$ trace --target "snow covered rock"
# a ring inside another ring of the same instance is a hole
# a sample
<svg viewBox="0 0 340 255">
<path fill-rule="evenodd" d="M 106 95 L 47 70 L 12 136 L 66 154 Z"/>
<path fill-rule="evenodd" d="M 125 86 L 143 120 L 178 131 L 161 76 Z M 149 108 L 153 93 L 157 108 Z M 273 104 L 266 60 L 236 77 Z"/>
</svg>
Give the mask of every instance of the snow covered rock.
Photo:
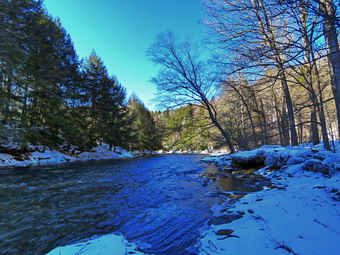
<svg viewBox="0 0 340 255">
<path fill-rule="evenodd" d="M 240 166 L 244 168 L 249 168 L 257 166 L 261 166 L 264 165 L 265 159 L 264 153 L 267 151 L 259 149 L 258 150 L 248 151 L 237 152 L 237 153 L 231 155 L 231 160 L 232 158 L 233 162 Z"/>
<path fill-rule="evenodd" d="M 287 160 L 287 165 L 293 165 L 300 164 L 304 162 L 305 162 L 306 159 L 305 159 L 301 157 L 296 157 L 294 156 L 290 158 Z"/>
<path fill-rule="evenodd" d="M 290 165 L 284 172 L 273 171 L 268 177 L 272 179 L 273 185 L 278 188 L 267 188 L 259 192 L 249 194 L 230 206 L 228 210 L 244 212 L 243 217 L 228 223 L 220 225 L 211 225 L 209 229 L 202 233 L 202 238 L 198 241 L 199 254 L 205 255 L 242 254 L 282 255 L 287 254 L 337 254 L 340 248 L 340 216 L 339 212 L 340 204 L 336 195 L 340 189 L 340 173 L 328 178 L 319 173 L 302 171 L 301 165 Z M 284 173 L 289 172 L 296 172 L 294 176 L 288 178 Z"/>
<path fill-rule="evenodd" d="M 328 167 L 326 165 L 325 166 L 321 160 L 313 159 L 309 159 L 302 164 L 301 168 L 304 170 L 316 172 L 320 172 L 324 174 L 328 174 L 329 172 Z"/>
<path fill-rule="evenodd" d="M 299 164 L 298 163 L 299 160 L 301 164 L 301 159 L 306 159 L 312 157 L 312 152 L 308 149 L 303 148 L 299 147 L 287 147 L 280 150 L 268 151 L 265 155 L 265 165 L 272 168 L 280 168 L 283 166 L 287 165 L 289 160 L 289 165 Z"/>
<path fill-rule="evenodd" d="M 218 166 L 225 166 L 230 164 L 231 159 L 230 155 L 226 154 L 227 155 L 213 155 L 206 157 L 202 158 L 201 161 L 209 163 L 213 163 Z"/>
</svg>

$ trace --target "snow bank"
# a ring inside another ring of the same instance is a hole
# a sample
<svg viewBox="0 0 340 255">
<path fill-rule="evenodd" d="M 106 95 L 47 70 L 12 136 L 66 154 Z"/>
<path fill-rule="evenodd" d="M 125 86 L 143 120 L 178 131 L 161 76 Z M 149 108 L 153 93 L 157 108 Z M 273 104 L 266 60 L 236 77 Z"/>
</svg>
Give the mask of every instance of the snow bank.
<svg viewBox="0 0 340 255">
<path fill-rule="evenodd" d="M 266 151 L 264 156 L 265 158 L 265 165 L 271 167 L 281 168 L 283 166 L 288 164 L 290 165 L 303 162 L 306 158 L 311 158 L 313 153 L 308 149 L 301 147 L 283 147 L 279 150 Z"/>
<path fill-rule="evenodd" d="M 88 152 L 83 152 L 75 156 L 68 155 L 55 150 L 51 150 L 37 151 L 21 155 L 20 158 L 12 155 L 6 154 L 0 154 L 0 167 L 24 167 L 42 165 L 58 164 L 60 163 L 91 160 L 109 159 L 124 158 L 135 157 L 132 153 L 125 150 L 121 148 L 117 147 L 115 152 L 109 150 L 109 146 L 107 144 L 103 144 L 96 147 Z"/>
<path fill-rule="evenodd" d="M 74 244 L 56 248 L 49 252 L 47 255 L 74 255 L 78 254 L 87 255 L 122 255 L 131 254 L 140 255 L 144 254 L 138 251 L 137 252 L 137 247 L 134 243 L 129 243 L 123 236 L 112 234 L 99 237 L 96 236 L 88 240 Z"/>
<path fill-rule="evenodd" d="M 238 164 L 244 167 L 248 167 L 260 165 L 263 165 L 265 160 L 265 154 L 269 152 L 274 151 L 282 150 L 283 148 L 284 147 L 268 146 L 264 146 L 260 148 L 255 150 L 247 151 L 241 151 L 231 155 L 231 159 Z"/>
<path fill-rule="evenodd" d="M 105 144 L 96 147 L 89 152 L 83 152 L 77 155 L 77 158 L 83 160 L 90 160 L 107 159 L 120 158 L 124 158 L 133 157 L 133 154 L 119 147 L 116 148 L 114 152 L 109 149 L 109 145 Z"/>
<path fill-rule="evenodd" d="M 276 145 L 272 146 L 267 145 L 263 146 L 258 149 L 249 151 L 239 151 L 233 154 L 220 155 L 218 156 L 213 155 L 203 158 L 202 161 L 213 163 L 220 166 L 229 165 L 231 161 L 244 168 L 260 166 L 267 166 L 274 169 L 279 169 L 285 166 L 300 164 L 305 162 L 305 165 L 301 168 L 305 170 L 315 171 L 332 174 L 336 172 L 340 171 L 340 153 L 333 153 L 333 152 L 324 150 L 321 145 L 312 146 L 309 144 L 304 144 L 304 146 L 294 147 L 289 146 L 285 147 Z M 340 150 L 340 142 L 336 140 L 335 147 Z"/>
<path fill-rule="evenodd" d="M 243 152 L 239 154 L 247 158 L 254 157 L 261 150 L 267 166 L 256 172 L 271 179 L 272 185 L 259 192 L 249 194 L 232 204 L 227 203 L 227 208 L 220 209 L 223 215 L 237 215 L 243 217 L 227 224 L 219 225 L 211 225 L 210 229 L 202 233 L 202 237 L 197 244 L 200 254 L 271 254 L 298 254 L 302 255 L 317 254 L 337 254 L 340 248 L 340 154 L 322 150 L 318 151 L 303 147 L 269 147 L 250 152 Z M 328 169 L 327 176 L 312 168 Z M 281 169 L 273 171 L 273 166 Z"/>
<path fill-rule="evenodd" d="M 274 184 L 285 189 L 266 189 L 260 192 L 250 194 L 238 201 L 228 213 L 245 213 L 243 217 L 228 224 L 214 226 L 203 234 L 198 244 L 200 248 L 200 254 L 287 254 L 289 250 L 297 254 L 336 254 L 340 247 L 340 202 L 333 199 L 336 193 L 340 191 L 340 176 L 336 175 L 329 179 L 322 177 L 319 173 L 301 172 L 294 178 L 285 177 L 281 180 L 274 181 Z M 275 174 L 271 173 L 272 179 L 275 180 Z M 220 233 L 231 233 L 225 236 Z M 229 230 L 229 232 L 222 231 Z"/>
<path fill-rule="evenodd" d="M 231 160 L 231 159 L 230 155 L 226 154 L 219 155 L 217 154 L 218 155 L 213 155 L 206 157 L 202 158 L 201 161 L 208 163 L 213 163 L 218 166 L 225 166 L 230 164 Z"/>
</svg>

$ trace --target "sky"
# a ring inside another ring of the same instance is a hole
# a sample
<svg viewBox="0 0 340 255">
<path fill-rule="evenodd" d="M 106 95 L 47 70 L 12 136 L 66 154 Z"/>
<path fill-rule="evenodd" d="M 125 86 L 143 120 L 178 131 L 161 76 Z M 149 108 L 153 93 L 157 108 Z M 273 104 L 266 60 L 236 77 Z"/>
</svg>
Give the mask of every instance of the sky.
<svg viewBox="0 0 340 255">
<path fill-rule="evenodd" d="M 126 88 L 129 96 L 133 91 L 143 101 L 150 110 L 157 110 L 156 105 L 152 100 L 156 91 L 156 86 L 148 81 L 156 74 L 159 68 L 147 59 L 145 52 L 154 41 L 158 33 L 169 30 L 182 37 L 190 36 L 195 41 L 201 41 L 204 36 L 204 27 L 200 23 L 203 13 L 203 8 L 199 0 L 74 0 L 45 0 L 45 6 L 50 14 L 54 17 L 59 17 L 63 26 L 71 36 L 78 54 L 80 58 L 88 57 L 93 49 L 101 57 L 108 69 L 109 73 L 116 76 L 121 84 Z"/>
</svg>

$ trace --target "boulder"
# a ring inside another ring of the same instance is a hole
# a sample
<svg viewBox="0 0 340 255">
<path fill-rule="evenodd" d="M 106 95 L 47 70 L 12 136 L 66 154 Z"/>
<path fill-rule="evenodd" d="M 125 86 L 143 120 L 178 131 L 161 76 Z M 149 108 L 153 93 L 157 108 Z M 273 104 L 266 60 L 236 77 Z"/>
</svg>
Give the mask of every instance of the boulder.
<svg viewBox="0 0 340 255">
<path fill-rule="evenodd" d="M 307 171 L 320 172 L 324 174 L 328 174 L 329 173 L 329 169 L 327 165 L 323 164 L 323 162 L 319 160 L 315 159 L 309 159 L 305 161 L 302 166 L 302 169 Z"/>
<path fill-rule="evenodd" d="M 266 160 L 265 161 L 265 165 L 272 168 L 280 168 L 287 165 L 292 165 L 301 163 L 305 160 L 311 157 L 312 155 L 311 151 L 307 149 L 299 147 L 287 147 L 287 148 L 283 150 L 271 151 L 266 153 L 265 156 Z"/>
<path fill-rule="evenodd" d="M 287 162 L 287 165 L 293 165 L 300 164 L 306 161 L 306 159 L 300 157 L 296 157 L 292 156 L 294 157 L 289 158 Z"/>
<path fill-rule="evenodd" d="M 265 155 L 265 150 L 255 150 L 251 151 L 242 151 L 231 155 L 231 160 L 232 158 L 233 163 L 243 168 L 251 168 L 260 166 L 264 166 L 265 158 L 264 153 Z"/>
</svg>

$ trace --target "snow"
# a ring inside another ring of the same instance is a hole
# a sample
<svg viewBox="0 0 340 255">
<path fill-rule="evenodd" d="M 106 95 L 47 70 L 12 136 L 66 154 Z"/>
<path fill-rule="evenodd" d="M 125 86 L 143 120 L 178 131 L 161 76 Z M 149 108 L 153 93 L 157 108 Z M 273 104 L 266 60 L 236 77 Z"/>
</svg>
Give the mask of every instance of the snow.
<svg viewBox="0 0 340 255">
<path fill-rule="evenodd" d="M 215 154 L 207 157 L 202 158 L 201 161 L 208 163 L 213 163 L 217 165 L 227 165 L 231 162 L 231 158 L 230 155 L 224 154 Z"/>
<path fill-rule="evenodd" d="M 140 255 L 144 254 L 138 251 L 137 252 L 137 247 L 134 243 L 129 243 L 122 235 L 108 234 L 110 235 L 106 235 L 99 237 L 95 236 L 89 240 L 85 240 L 76 244 L 69 245 L 56 248 L 49 252 L 47 255 L 74 255 L 78 254 L 87 255 L 122 255 L 131 254 Z"/>
<path fill-rule="evenodd" d="M 256 171 L 272 180 L 272 185 L 259 192 L 249 194 L 232 204 L 226 202 L 222 210 L 222 214 L 239 214 L 243 217 L 230 223 L 221 225 L 211 225 L 210 229 L 202 233 L 202 237 L 197 244 L 201 254 L 259 254 L 263 255 L 282 254 L 298 254 L 302 255 L 317 254 L 337 254 L 340 249 L 340 176 L 340 154 L 325 151 L 320 148 L 319 152 L 303 147 L 272 147 L 268 146 L 251 152 L 240 152 L 239 154 L 245 158 L 252 157 L 262 149 L 266 159 L 265 163 L 267 166 Z M 306 171 L 307 165 L 329 170 L 327 176 L 319 172 Z M 280 170 L 270 170 L 272 166 L 280 166 Z"/>
<path fill-rule="evenodd" d="M 109 146 L 107 144 L 103 144 L 100 146 L 98 146 L 95 148 L 90 152 L 83 152 L 77 156 L 79 158 L 83 160 L 94 160 L 103 159 L 122 158 L 133 157 L 133 154 L 123 149 L 118 147 L 116 148 L 116 152 L 109 150 Z"/>
<path fill-rule="evenodd" d="M 82 161 L 91 160 L 110 159 L 125 158 L 130 158 L 135 156 L 134 154 L 125 150 L 121 148 L 117 147 L 115 152 L 110 150 L 108 144 L 102 144 L 94 148 L 90 151 L 81 153 L 77 155 L 68 155 L 55 150 L 42 150 L 29 153 L 23 155 L 20 159 L 16 158 L 12 155 L 6 154 L 0 154 L 0 167 L 24 167 L 42 165 L 47 165 L 58 164 L 68 162 Z"/>
</svg>

